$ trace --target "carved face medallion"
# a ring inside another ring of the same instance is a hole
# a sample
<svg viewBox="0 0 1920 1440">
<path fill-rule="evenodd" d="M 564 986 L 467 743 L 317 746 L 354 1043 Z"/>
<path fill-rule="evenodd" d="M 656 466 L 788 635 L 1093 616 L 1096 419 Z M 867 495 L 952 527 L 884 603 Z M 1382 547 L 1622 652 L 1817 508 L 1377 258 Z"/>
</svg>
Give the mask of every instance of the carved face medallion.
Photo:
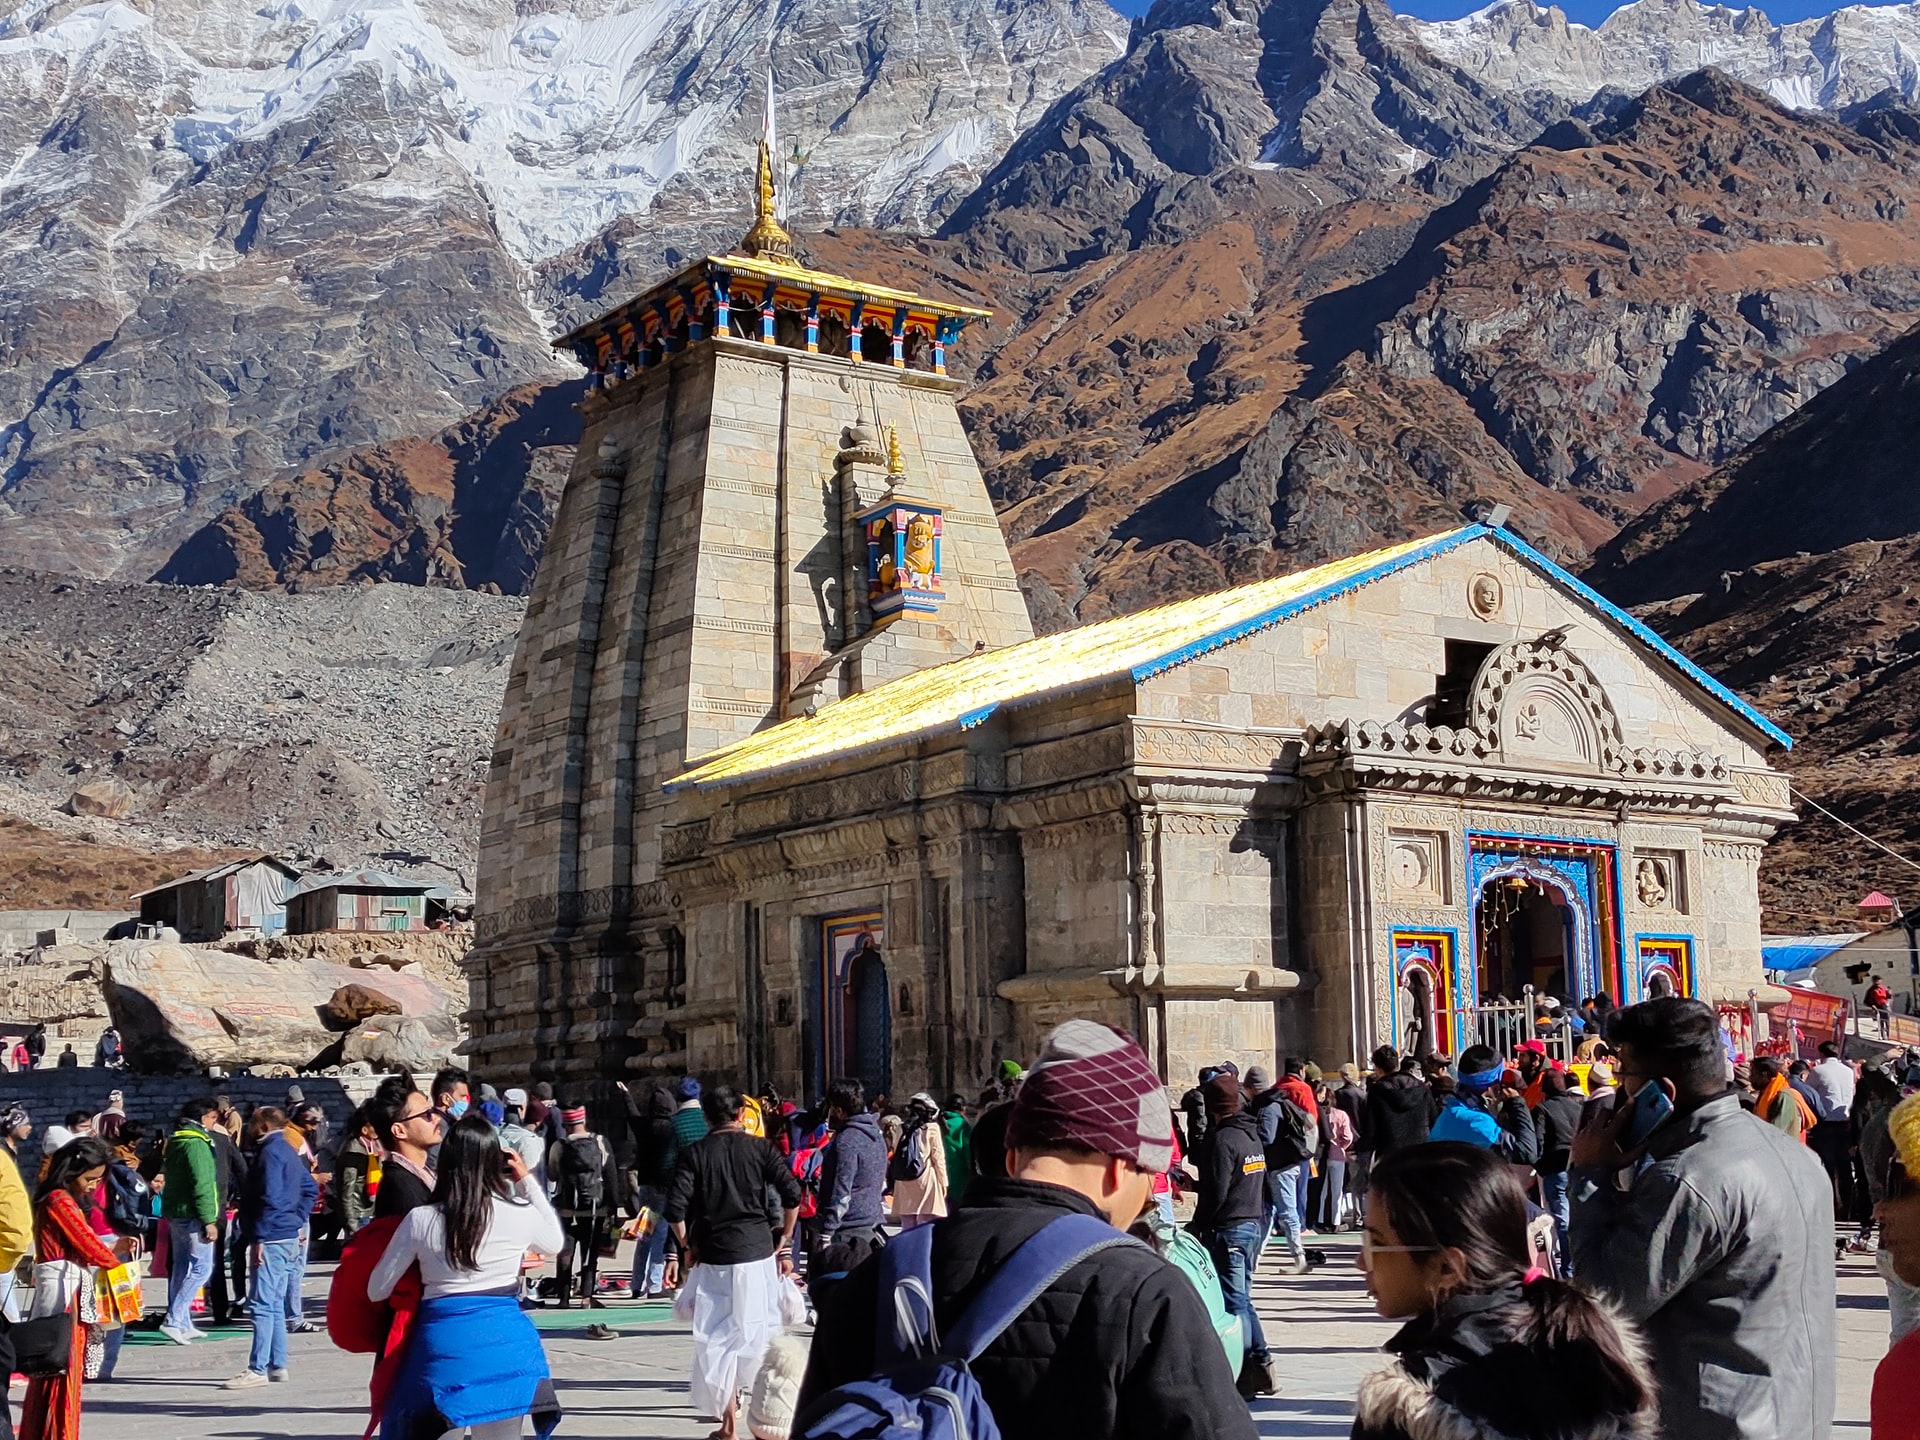
<svg viewBox="0 0 1920 1440">
<path fill-rule="evenodd" d="M 1503 604 L 1503 591 L 1499 579 L 1491 573 L 1481 572 L 1473 577 L 1469 584 L 1469 605 L 1474 614 L 1483 619 L 1492 619 L 1499 615 Z"/>
</svg>

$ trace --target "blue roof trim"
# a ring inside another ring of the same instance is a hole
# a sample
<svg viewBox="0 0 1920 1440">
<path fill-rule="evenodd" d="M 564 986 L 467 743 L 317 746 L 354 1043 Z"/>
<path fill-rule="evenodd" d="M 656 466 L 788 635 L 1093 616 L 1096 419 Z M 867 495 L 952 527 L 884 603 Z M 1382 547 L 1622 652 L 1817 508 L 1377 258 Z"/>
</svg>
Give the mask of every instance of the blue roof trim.
<svg viewBox="0 0 1920 1440">
<path fill-rule="evenodd" d="M 1294 598 L 1246 620 L 1224 628 L 1132 669 L 1131 678 L 1138 683 L 1265 629 L 1327 601 L 1354 591 L 1389 575 L 1442 554 L 1489 533 L 1485 526 L 1473 525 L 1440 536 L 1404 554 Z"/>
<path fill-rule="evenodd" d="M 1613 603 L 1509 531 L 1476 527 L 1521 559 L 1538 568 L 1598 610 L 1753 726 L 1783 748 L 1791 749 L 1794 743 L 1792 737 L 1758 710 L 1662 638 L 1653 629 Z"/>
</svg>

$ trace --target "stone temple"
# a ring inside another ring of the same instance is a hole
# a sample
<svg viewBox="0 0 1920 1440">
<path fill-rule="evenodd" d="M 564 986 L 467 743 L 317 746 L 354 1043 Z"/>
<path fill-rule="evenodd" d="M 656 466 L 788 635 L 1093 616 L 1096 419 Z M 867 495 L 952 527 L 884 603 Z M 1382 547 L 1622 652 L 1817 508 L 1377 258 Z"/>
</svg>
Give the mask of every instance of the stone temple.
<svg viewBox="0 0 1920 1440">
<path fill-rule="evenodd" d="M 474 1064 L 593 1081 L 683 1069 L 813 1095 L 842 1072 L 893 1092 L 975 1090 L 999 1057 L 1026 1057 L 1061 1018 L 1093 1015 L 1137 1033 L 1172 1084 L 1216 1058 L 1348 1060 L 1387 1040 L 1456 1052 L 1479 1002 L 1532 987 L 1564 994 L 1741 996 L 1760 981 L 1760 846 L 1791 814 L 1787 781 L 1766 759 L 1785 734 L 1665 643 L 1506 530 L 1479 525 L 1036 639 L 944 366 L 946 347 L 984 312 L 802 267 L 774 218 L 764 149 L 758 220 L 735 252 L 705 259 L 562 340 L 593 370 L 581 447 L 531 596 L 492 758 L 481 849 L 479 943 L 469 959 Z"/>
</svg>

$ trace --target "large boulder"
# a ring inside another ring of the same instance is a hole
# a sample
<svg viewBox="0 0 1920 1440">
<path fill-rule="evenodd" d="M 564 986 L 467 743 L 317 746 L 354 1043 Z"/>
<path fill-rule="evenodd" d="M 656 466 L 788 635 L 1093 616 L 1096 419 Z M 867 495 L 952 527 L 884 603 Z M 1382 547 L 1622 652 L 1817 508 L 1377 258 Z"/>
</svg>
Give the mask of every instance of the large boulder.
<svg viewBox="0 0 1920 1440">
<path fill-rule="evenodd" d="M 108 776 L 89 781 L 76 788 L 69 797 L 68 810 L 76 816 L 92 816 L 120 820 L 131 813 L 137 801 L 136 793 L 124 781 Z"/>
<path fill-rule="evenodd" d="M 362 1022 L 376 1016 L 399 1015 L 403 1013 L 402 1006 L 388 995 L 356 982 L 338 988 L 323 1008 L 330 1029 L 341 1031 L 351 1030 Z"/>
<path fill-rule="evenodd" d="M 351 987 L 395 1005 L 400 1020 L 416 1022 L 428 1040 L 447 1050 L 461 1038 L 458 1017 L 466 1004 L 466 995 L 414 972 L 380 976 L 377 987 L 367 985 L 368 973 L 345 965 L 307 959 L 271 960 L 168 942 L 122 941 L 107 945 L 104 988 L 111 1017 L 121 1033 L 132 1069 L 152 1073 L 198 1073 L 215 1064 L 228 1070 L 277 1064 L 305 1068 L 342 1045 L 339 1022 L 330 1018 L 329 1007 L 340 992 Z"/>
<path fill-rule="evenodd" d="M 376 1072 L 403 1071 L 418 1075 L 434 1072 L 452 1062 L 452 1044 L 419 1020 L 403 1017 L 396 1020 L 383 1017 L 367 1021 L 345 1037 L 341 1050 L 342 1065 L 364 1062 Z"/>
</svg>

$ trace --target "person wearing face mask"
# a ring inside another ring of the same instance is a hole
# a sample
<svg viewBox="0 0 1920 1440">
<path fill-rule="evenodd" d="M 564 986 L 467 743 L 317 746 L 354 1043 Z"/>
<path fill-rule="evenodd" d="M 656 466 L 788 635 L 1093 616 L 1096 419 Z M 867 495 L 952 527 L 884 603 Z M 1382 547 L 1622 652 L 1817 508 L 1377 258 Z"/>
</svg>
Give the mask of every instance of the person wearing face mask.
<svg viewBox="0 0 1920 1440">
<path fill-rule="evenodd" d="M 440 1117 L 444 1128 L 449 1128 L 466 1114 L 471 1107 L 472 1100 L 468 1072 L 457 1068 L 448 1067 L 436 1072 L 429 1091 L 433 1107 Z M 437 1167 L 439 1146 L 437 1141 L 429 1151 L 429 1164 Z"/>
<path fill-rule="evenodd" d="M 1571 1148 L 1569 1245 L 1573 1270 L 1583 1285 L 1615 1302 L 1645 1329 L 1659 1380 L 1661 1432 L 1690 1440 L 1770 1440 L 1827 1435 L 1835 1406 L 1836 1300 L 1831 1189 L 1818 1159 L 1804 1144 L 1745 1113 L 1729 1085 L 1717 1013 L 1701 1001 L 1664 996 L 1615 1012 L 1608 1033 L 1618 1056 L 1619 1106 L 1577 1133 Z"/>
<path fill-rule="evenodd" d="M 1357 1395 L 1352 1440 L 1425 1440 L 1429 1437 L 1499 1435 L 1514 1440 L 1626 1440 L 1655 1434 L 1655 1383 L 1636 1329 L 1607 1306 L 1532 1265 L 1526 1200 L 1512 1167 L 1487 1147 L 1443 1140 L 1396 1152 L 1372 1171 L 1361 1260 L 1379 1314 L 1408 1322 L 1384 1347 L 1395 1363 L 1363 1380 Z"/>
<path fill-rule="evenodd" d="M 855 1268 L 821 1306 L 794 1432 L 804 1430 L 811 1408 L 876 1373 L 876 1325 L 883 1274 L 924 1245 L 936 1333 L 950 1335 L 972 1296 L 1017 1259 L 1023 1247 L 1062 1219 L 1126 1227 L 1151 1203 L 1153 1177 L 1172 1164 L 1175 1126 L 1162 1083 L 1137 1045 L 1123 1033 L 1091 1021 L 1074 1019 L 1049 1034 L 1009 1110 L 1005 1146 L 1008 1174 L 1002 1179 L 979 1162 L 964 1205 L 938 1224 L 909 1231 Z M 980 1351 L 970 1368 L 1005 1440 L 1057 1440 L 1064 1435 L 1094 1435 L 1122 1440 L 1252 1440 L 1257 1432 L 1193 1283 L 1149 1247 L 1115 1233 L 1097 1250 L 1033 1276 L 1036 1296 Z M 984 1116 L 974 1138 L 982 1145 L 990 1117 Z"/>
</svg>

